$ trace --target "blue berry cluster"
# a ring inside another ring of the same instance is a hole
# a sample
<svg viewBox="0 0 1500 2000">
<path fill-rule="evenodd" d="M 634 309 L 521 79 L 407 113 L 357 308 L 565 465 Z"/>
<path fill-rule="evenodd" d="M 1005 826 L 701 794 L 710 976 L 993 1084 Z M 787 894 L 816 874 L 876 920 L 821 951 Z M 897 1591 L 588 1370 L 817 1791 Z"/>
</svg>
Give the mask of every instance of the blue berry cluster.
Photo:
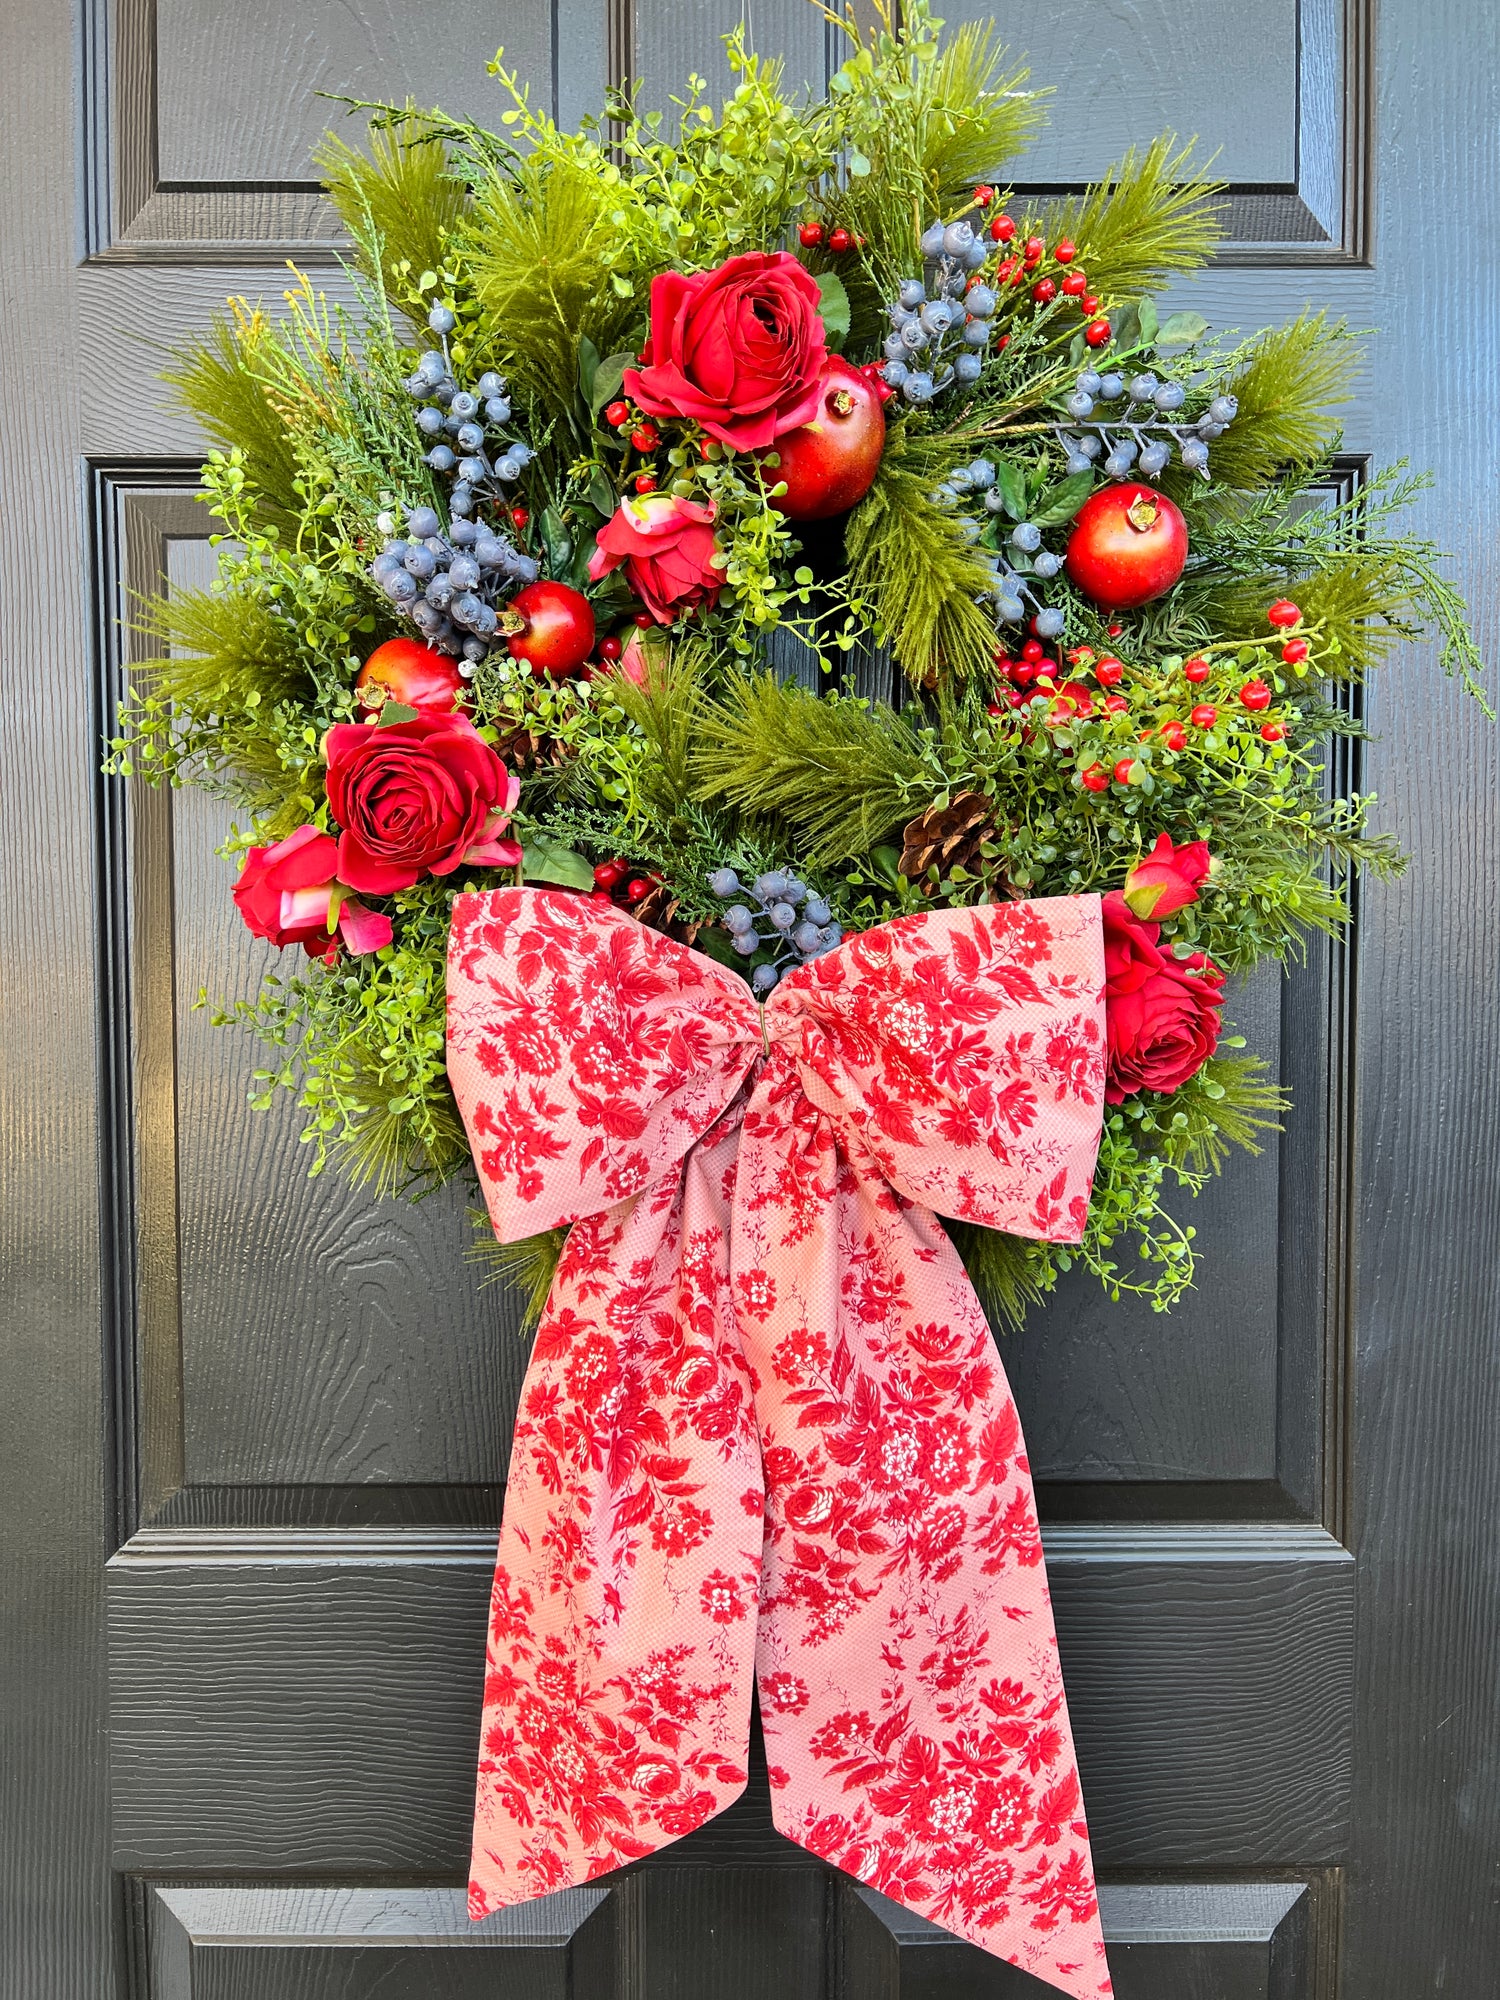
<svg viewBox="0 0 1500 2000">
<path fill-rule="evenodd" d="M 998 617 L 1005 623 L 1020 623 L 1028 617 L 1028 599 L 1034 613 L 1036 637 L 1047 639 L 1061 636 L 1066 621 L 1062 611 L 1044 606 L 1031 587 L 1030 577 L 1049 582 L 1062 568 L 1064 558 L 1042 547 L 1042 530 L 1035 522 L 1022 521 L 1009 528 L 1010 559 L 984 552 L 995 580 L 992 595 Z M 992 461 L 978 459 L 952 472 L 933 494 L 934 502 L 945 508 L 977 501 L 989 515 L 998 517 L 1006 507 Z M 977 541 L 983 529 L 976 517 L 961 514 L 958 518 L 969 539 Z"/>
<path fill-rule="evenodd" d="M 491 370 L 480 377 L 472 392 L 460 387 L 453 373 L 446 341 L 456 322 L 450 308 L 434 305 L 427 320 L 443 347 L 425 352 L 403 386 L 417 404 L 416 425 L 423 436 L 434 440 L 424 460 L 439 477 L 456 474 L 447 499 L 451 518 L 446 534 L 436 509 L 423 505 L 408 511 L 405 536 L 397 535 L 395 516 L 383 513 L 378 524 L 387 538 L 369 572 L 397 611 L 414 625 L 431 648 L 461 659 L 460 671 L 470 678 L 504 629 L 503 599 L 538 576 L 538 564 L 505 534 L 473 518 L 481 505 L 499 512 L 533 456 L 526 444 L 499 436 L 512 414 L 502 377 Z"/>
<path fill-rule="evenodd" d="M 369 573 L 399 613 L 415 626 L 429 647 L 460 659 L 460 672 L 470 679 L 505 629 L 503 602 L 514 590 L 537 579 L 539 565 L 507 537 L 465 518 L 454 517 L 445 535 L 437 510 L 421 505 L 408 511 L 406 536 L 394 536 L 395 517 L 382 514 L 378 523 L 388 536 Z"/>
<path fill-rule="evenodd" d="M 992 329 L 990 323 L 999 301 L 992 286 L 971 282 L 986 262 L 992 248 L 967 220 L 932 224 L 920 238 L 927 276 L 904 280 L 889 311 L 892 331 L 884 344 L 884 381 L 914 407 L 927 404 L 956 382 L 964 386 L 978 381 Z"/>
<path fill-rule="evenodd" d="M 1173 417 L 1186 401 L 1186 386 L 1145 371 L 1130 378 L 1085 367 L 1065 403 L 1071 423 L 1054 426 L 1068 453 L 1068 473 L 1089 472 L 1102 457 L 1102 471 L 1113 480 L 1136 474 L 1154 480 L 1168 467 L 1175 447 L 1182 469 L 1209 479 L 1209 443 L 1221 436 L 1239 411 L 1235 396 L 1216 395 L 1199 417 L 1186 421 Z M 1099 414 L 1100 404 L 1122 406 Z"/>
<path fill-rule="evenodd" d="M 750 981 L 757 994 L 769 994 L 784 973 L 837 947 L 843 936 L 827 902 L 789 871 L 775 869 L 759 874 L 747 888 L 732 868 L 713 870 L 707 883 L 714 896 L 729 904 L 723 919 L 736 951 L 748 959 L 764 946 L 776 948 L 775 960 L 755 967 Z M 753 897 L 758 909 L 732 899 L 742 896 Z"/>
</svg>

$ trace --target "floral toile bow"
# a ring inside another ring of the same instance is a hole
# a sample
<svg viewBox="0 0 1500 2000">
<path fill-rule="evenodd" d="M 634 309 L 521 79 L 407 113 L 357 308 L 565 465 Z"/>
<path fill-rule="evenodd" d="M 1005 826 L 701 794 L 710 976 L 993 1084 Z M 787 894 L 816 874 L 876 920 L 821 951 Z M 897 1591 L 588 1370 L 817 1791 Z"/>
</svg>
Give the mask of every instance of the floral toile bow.
<svg viewBox="0 0 1500 2000">
<path fill-rule="evenodd" d="M 934 1211 L 1033 1237 L 1076 1242 L 1084 1223 L 1104 1101 L 1104 950 L 1097 896 L 905 916 L 861 934 L 782 980 L 763 1010 L 733 973 L 610 908 L 549 891 L 511 888 L 456 898 L 449 951 L 448 1061 L 497 1237 L 507 1241 L 572 1222 L 518 1409 L 492 1603 L 471 1888 L 474 1915 L 604 1874 L 691 1832 L 744 1790 L 752 1685 L 758 1686 L 777 1829 L 890 1897 L 1081 2000 L 1109 1993 L 1092 1867 L 1030 1479 L 1017 1413 L 978 1301 Z"/>
</svg>

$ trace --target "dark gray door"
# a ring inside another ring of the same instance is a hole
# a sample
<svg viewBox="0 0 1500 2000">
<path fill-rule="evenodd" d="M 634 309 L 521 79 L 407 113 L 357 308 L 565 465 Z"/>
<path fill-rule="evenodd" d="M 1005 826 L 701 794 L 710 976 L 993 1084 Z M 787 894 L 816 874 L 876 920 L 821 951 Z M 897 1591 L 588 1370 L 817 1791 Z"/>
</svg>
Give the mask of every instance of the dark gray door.
<svg viewBox="0 0 1500 2000">
<path fill-rule="evenodd" d="M 1 1992 L 8 2000 L 533 2000 L 892 2000 L 1039 1989 L 815 1864 L 772 1832 L 763 1776 L 731 1813 L 632 1873 L 469 1928 L 461 1904 L 492 1540 L 523 1353 L 502 1295 L 475 1290 L 462 1198 L 381 1209 L 302 1173 L 290 1118 L 243 1111 L 259 1049 L 192 1010 L 196 992 L 248 993 L 262 965 L 234 917 L 211 803 L 138 793 L 97 778 L 102 726 L 122 666 L 113 621 L 123 595 L 207 573 L 206 525 L 192 499 L 196 445 L 154 379 L 162 354 L 232 291 L 277 298 L 293 255 L 333 286 L 334 231 L 308 175 L 323 90 L 432 99 L 483 116 L 497 40 L 570 120 L 596 101 L 608 62 L 670 86 L 715 58 L 732 0 L 430 0 L 86 1 L 8 0 L 4 70 L 4 700 L 5 1232 L 9 1304 L 0 1360 Z M 1240 1025 L 1279 1061 L 1298 1101 L 1288 1136 L 1200 1204 L 1203 1288 L 1169 1320 L 1072 1293 L 1005 1346 L 1031 1441 L 1118 1986 L 1128 2000 L 1479 2000 L 1496 1990 L 1500 1758 L 1496 1737 L 1496 1279 L 1493 737 L 1414 648 L 1371 691 L 1375 742 L 1343 780 L 1381 793 L 1380 815 L 1417 853 L 1405 882 L 1364 896 L 1353 941 L 1244 996 Z M 1500 32 L 1489 0 L 1389 0 L 1375 45 L 1374 0 L 1087 0 L 1053 11 L 995 0 L 1003 32 L 1059 90 L 1030 182 L 1071 185 L 1162 126 L 1200 133 L 1234 188 L 1232 243 L 1193 296 L 1216 321 L 1253 326 L 1321 300 L 1377 334 L 1337 478 L 1407 453 L 1439 470 L 1426 522 L 1456 550 L 1495 649 L 1495 247 L 1489 227 Z M 765 0 L 754 33 L 821 82 L 826 31 L 804 0 Z"/>
</svg>

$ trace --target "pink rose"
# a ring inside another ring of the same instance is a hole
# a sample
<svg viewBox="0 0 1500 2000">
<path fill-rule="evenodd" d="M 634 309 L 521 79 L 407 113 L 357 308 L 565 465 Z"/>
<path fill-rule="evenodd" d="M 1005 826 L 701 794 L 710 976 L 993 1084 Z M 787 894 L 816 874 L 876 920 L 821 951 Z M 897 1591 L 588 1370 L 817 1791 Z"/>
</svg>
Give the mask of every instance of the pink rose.
<svg viewBox="0 0 1500 2000">
<path fill-rule="evenodd" d="M 723 583 L 722 573 L 711 565 L 717 548 L 712 526 L 714 508 L 671 495 L 655 493 L 623 501 L 610 521 L 597 533 L 597 548 L 590 562 L 590 575 L 596 581 L 623 564 L 632 591 L 660 625 L 701 604 L 713 606 Z"/>
<path fill-rule="evenodd" d="M 336 891 L 337 843 L 312 825 L 305 825 L 274 846 L 250 848 L 232 894 L 251 932 L 278 945 L 301 944 L 309 955 L 333 962 L 340 940 L 353 956 L 373 952 L 392 942 L 392 922 L 344 893 L 331 919 Z"/>
<path fill-rule="evenodd" d="M 1202 840 L 1175 849 L 1168 834 L 1159 834 L 1151 853 L 1131 867 L 1124 881 L 1123 896 L 1132 913 L 1140 918 L 1161 920 L 1197 900 L 1198 886 L 1209 877 L 1212 865 L 1209 848 Z"/>
<path fill-rule="evenodd" d="M 1180 960 L 1158 948 L 1159 925 L 1136 917 L 1118 890 L 1103 897 L 1107 1050 L 1106 1100 L 1113 1105 L 1142 1090 L 1173 1092 L 1195 1074 L 1215 1051 L 1221 1027 L 1223 973 L 1201 952 Z"/>
<path fill-rule="evenodd" d="M 668 272 L 652 280 L 649 329 L 643 368 L 624 371 L 624 391 L 648 414 L 691 421 L 737 452 L 768 448 L 777 437 L 810 421 L 816 413 L 826 345 L 819 286 L 796 258 L 785 252 L 752 252 L 733 257 L 716 270 L 691 276 Z"/>
<path fill-rule="evenodd" d="M 337 725 L 328 734 L 327 796 L 341 831 L 338 842 L 339 877 L 351 887 L 369 894 L 388 895 L 412 886 L 424 873 L 447 874 L 462 864 L 514 867 L 522 856 L 517 842 L 501 839 L 519 794 L 519 781 L 466 717 L 421 715 L 389 726 Z"/>
</svg>

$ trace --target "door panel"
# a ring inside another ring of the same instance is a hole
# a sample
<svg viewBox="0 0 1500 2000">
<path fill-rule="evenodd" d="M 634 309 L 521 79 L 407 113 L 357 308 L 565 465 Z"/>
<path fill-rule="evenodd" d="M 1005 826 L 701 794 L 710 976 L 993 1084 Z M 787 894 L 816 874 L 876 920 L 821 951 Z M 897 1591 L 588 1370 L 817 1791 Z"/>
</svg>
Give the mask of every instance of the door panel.
<svg viewBox="0 0 1500 2000">
<path fill-rule="evenodd" d="M 7 1605 L 0 1704 L 27 1813 L 1 1812 L 7 1989 L 49 2000 L 133 1990 L 138 2000 L 467 2000 L 471 1993 L 621 2000 L 826 2000 L 1040 1992 L 1026 1979 L 819 1866 L 774 1832 L 758 1742 L 746 1794 L 730 1812 L 633 1872 L 470 1927 L 461 1909 L 489 1570 L 524 1346 L 504 1292 L 477 1287 L 464 1192 L 379 1207 L 304 1168 L 291 1108 L 243 1109 L 260 1046 L 193 1009 L 196 995 L 249 996 L 265 959 L 230 909 L 220 808 L 93 778 L 121 670 L 123 593 L 202 581 L 212 560 L 194 493 L 197 440 L 155 379 L 164 355 L 235 291 L 276 299 L 294 255 L 337 297 L 337 226 L 317 195 L 307 149 L 336 110 L 314 92 L 425 97 L 491 119 L 500 101 L 482 66 L 497 42 L 568 122 L 596 103 L 606 74 L 641 74 L 658 103 L 695 67 L 719 89 L 732 0 L 438 0 L 418 15 L 381 1 L 81 0 L 76 43 L 43 0 L 20 0 L 6 130 L 29 185 L 10 213 L 8 481 L 79 561 L 93 605 L 91 686 L 83 602 L 12 587 L 0 605 L 13 696 L 5 708 L 6 958 L 15 1062 L 4 1076 L 14 1394 L 0 1397 Z M 1368 698 L 1378 738 L 1333 781 L 1370 790 L 1418 858 L 1406 883 L 1365 898 L 1355 938 L 1237 996 L 1236 1023 L 1294 1091 L 1289 1130 L 1195 1205 L 1203 1282 L 1170 1318 L 1109 1305 L 1080 1280 L 1002 1346 L 1031 1444 L 1117 1986 L 1125 2000 L 1385 2000 L 1486 1990 L 1500 1938 L 1487 1888 L 1497 1828 L 1487 1642 L 1500 1593 L 1482 1533 L 1500 1498 L 1485 1422 L 1495 1258 L 1495 1031 L 1488 996 L 1494 839 L 1489 745 L 1416 650 Z M 1348 418 L 1335 492 L 1404 451 L 1443 468 L 1428 522 L 1458 544 L 1467 583 L 1489 586 L 1495 527 L 1489 442 L 1469 385 L 1495 373 L 1480 246 L 1446 217 L 1472 210 L 1500 33 L 1478 0 L 1386 12 L 1377 146 L 1372 0 L 1080 2 L 1054 21 L 1012 0 L 963 0 L 1055 87 L 1051 128 L 1024 165 L 1035 189 L 1071 187 L 1165 125 L 1200 134 L 1229 183 L 1227 249 L 1183 295 L 1219 323 L 1256 327 L 1318 300 L 1383 333 Z M 756 7 L 754 39 L 818 85 L 839 42 L 803 0 Z M 106 1824 L 97 1591 L 107 1555 L 112 1823 Z M 61 161 L 76 71 L 83 105 L 79 228 Z M 1470 301 L 1434 356 L 1426 314 L 1438 293 Z"/>
</svg>

